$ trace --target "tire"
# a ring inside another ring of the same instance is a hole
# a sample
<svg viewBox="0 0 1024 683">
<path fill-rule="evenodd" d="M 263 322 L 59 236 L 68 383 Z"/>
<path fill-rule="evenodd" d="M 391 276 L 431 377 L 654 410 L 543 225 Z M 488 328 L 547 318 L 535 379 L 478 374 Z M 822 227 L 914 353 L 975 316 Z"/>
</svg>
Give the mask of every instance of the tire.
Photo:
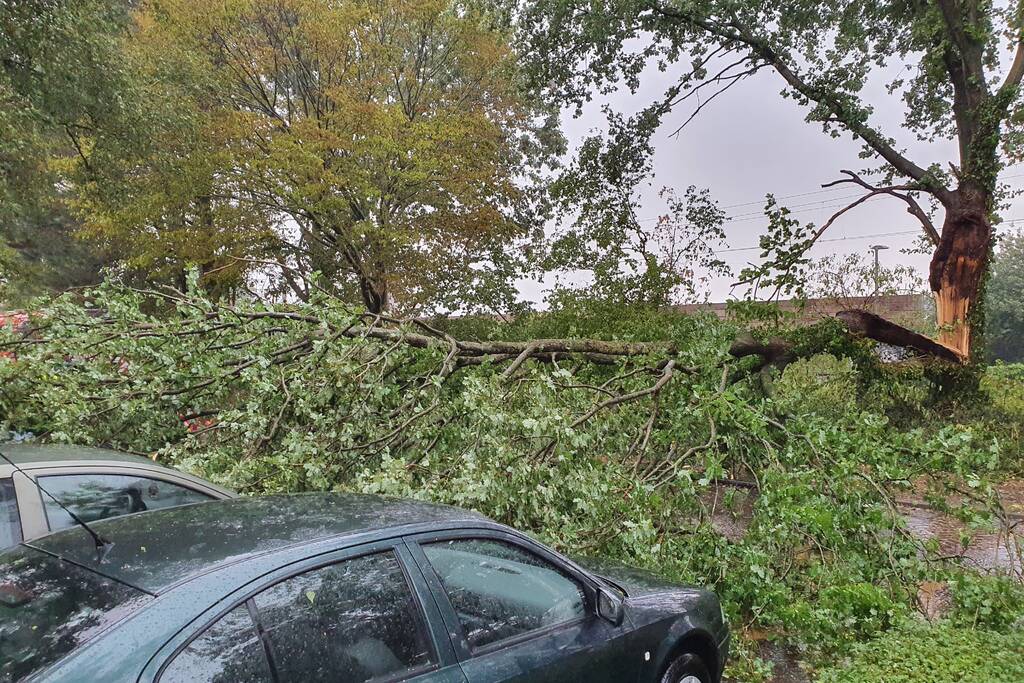
<svg viewBox="0 0 1024 683">
<path fill-rule="evenodd" d="M 661 678 L 659 683 L 714 683 L 707 667 L 699 656 L 692 654 L 684 654 L 672 661 Z"/>
</svg>

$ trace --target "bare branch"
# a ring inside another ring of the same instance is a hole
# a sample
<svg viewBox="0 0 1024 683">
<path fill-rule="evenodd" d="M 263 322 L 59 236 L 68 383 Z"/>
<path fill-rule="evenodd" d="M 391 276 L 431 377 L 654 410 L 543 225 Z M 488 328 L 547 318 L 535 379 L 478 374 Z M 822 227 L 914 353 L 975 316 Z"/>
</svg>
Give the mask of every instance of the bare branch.
<svg viewBox="0 0 1024 683">
<path fill-rule="evenodd" d="M 940 237 L 939 233 L 931 219 L 913 196 L 908 192 L 927 191 L 918 184 L 909 184 L 881 187 L 872 186 L 856 174 L 848 170 L 840 171 L 849 177 L 821 185 L 824 189 L 846 183 L 853 183 L 869 191 L 870 193 L 833 215 L 815 237 L 814 240 L 840 216 L 873 196 L 888 195 L 899 199 L 908 205 L 907 211 L 918 219 L 930 241 L 936 245 L 940 242 Z"/>
<path fill-rule="evenodd" d="M 731 64 L 714 77 L 703 82 L 676 102 L 681 102 L 700 92 L 701 88 L 719 82 L 726 82 L 723 86 L 709 97 L 701 102 L 688 117 L 671 135 L 676 136 L 691 122 L 696 118 L 698 114 L 714 100 L 745 78 L 754 74 L 766 65 L 760 63 L 734 74 L 722 75 L 728 70 L 747 61 L 747 56 L 735 63 Z"/>
</svg>

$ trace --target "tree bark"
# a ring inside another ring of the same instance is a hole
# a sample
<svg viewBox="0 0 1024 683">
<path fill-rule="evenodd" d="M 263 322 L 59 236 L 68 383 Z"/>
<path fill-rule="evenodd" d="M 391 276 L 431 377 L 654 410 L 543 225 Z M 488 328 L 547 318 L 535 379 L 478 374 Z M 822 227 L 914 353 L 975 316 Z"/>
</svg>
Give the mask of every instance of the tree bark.
<svg viewBox="0 0 1024 683">
<path fill-rule="evenodd" d="M 378 315 L 384 313 L 387 308 L 388 298 L 388 293 L 387 280 L 386 276 L 376 274 L 368 276 L 360 276 L 359 281 L 360 293 L 367 309 L 371 314 Z"/>
<path fill-rule="evenodd" d="M 981 306 L 980 291 L 988 263 L 992 240 L 992 229 L 988 216 L 988 202 L 983 191 L 970 189 L 957 191 L 953 200 L 947 207 L 940 242 L 933 256 L 930 267 L 930 285 L 935 297 L 939 342 L 953 351 L 964 361 L 970 358 L 974 339 L 973 320 L 976 306 Z"/>
</svg>

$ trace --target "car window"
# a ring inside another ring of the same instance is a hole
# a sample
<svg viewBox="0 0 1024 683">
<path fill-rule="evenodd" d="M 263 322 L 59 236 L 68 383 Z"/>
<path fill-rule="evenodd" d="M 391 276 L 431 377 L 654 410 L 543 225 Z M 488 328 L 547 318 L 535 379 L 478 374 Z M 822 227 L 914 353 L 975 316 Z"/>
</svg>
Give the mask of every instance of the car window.
<svg viewBox="0 0 1024 683">
<path fill-rule="evenodd" d="M 397 557 L 390 551 L 351 559 L 293 577 L 275 585 L 255 597 L 260 623 L 268 640 L 280 683 L 356 683 L 397 678 L 428 667 L 435 661 L 425 633 L 420 612 Z"/>
<path fill-rule="evenodd" d="M 22 539 L 22 532 L 18 507 L 13 480 L 9 478 L 0 479 L 0 549 L 20 543 Z"/>
<path fill-rule="evenodd" d="M 77 566 L 24 546 L 17 546 L 0 554 L 0 683 L 9 683 L 26 679 L 71 652 L 108 626 L 135 611 L 151 598 L 140 591 Z"/>
<path fill-rule="evenodd" d="M 272 683 L 273 679 L 266 659 L 265 652 L 247 607 L 244 603 L 221 618 L 177 654 L 159 677 L 159 683 Z"/>
<path fill-rule="evenodd" d="M 94 474 L 55 475 L 39 477 L 39 482 L 46 490 L 86 522 L 138 512 L 212 500 L 212 496 L 169 482 L 151 478 L 123 475 L 94 473 Z M 43 496 L 49 528 L 53 530 L 68 528 L 74 524 L 69 515 L 49 497 Z"/>
<path fill-rule="evenodd" d="M 475 648 L 575 619 L 586 614 L 585 597 L 580 586 L 551 563 L 513 544 L 487 539 L 458 539 L 423 545 L 423 550 L 441 582 L 462 626 L 471 648 Z"/>
</svg>

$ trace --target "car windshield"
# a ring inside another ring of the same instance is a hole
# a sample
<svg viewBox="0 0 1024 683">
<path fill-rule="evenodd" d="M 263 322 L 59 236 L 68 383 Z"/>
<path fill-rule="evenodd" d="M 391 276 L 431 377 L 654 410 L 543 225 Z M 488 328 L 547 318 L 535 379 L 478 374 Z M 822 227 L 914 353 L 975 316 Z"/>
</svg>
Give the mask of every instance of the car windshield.
<svg viewBox="0 0 1024 683">
<path fill-rule="evenodd" d="M 22 680 L 50 665 L 83 644 L 106 627 L 133 612 L 150 598 L 143 592 L 24 546 L 19 546 L 0 553 L 0 683 L 11 683 Z"/>
</svg>

